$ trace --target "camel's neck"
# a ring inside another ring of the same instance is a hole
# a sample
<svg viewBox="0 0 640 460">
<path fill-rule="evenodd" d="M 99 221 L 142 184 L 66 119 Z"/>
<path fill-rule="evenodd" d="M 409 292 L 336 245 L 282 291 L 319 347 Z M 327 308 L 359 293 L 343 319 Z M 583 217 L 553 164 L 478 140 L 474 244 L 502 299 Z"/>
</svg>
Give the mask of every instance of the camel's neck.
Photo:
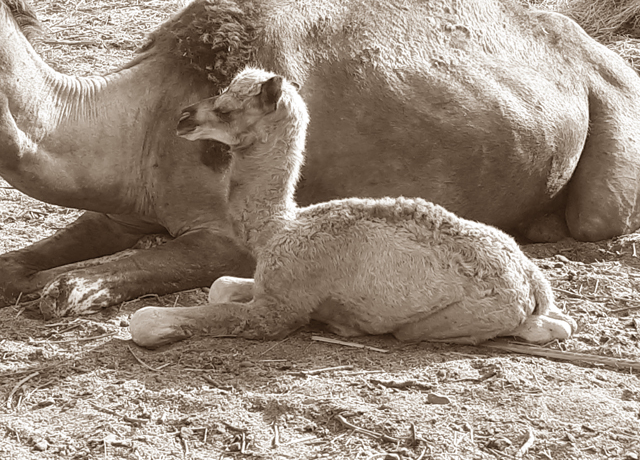
<svg viewBox="0 0 640 460">
<path fill-rule="evenodd" d="M 255 254 L 287 223 L 295 217 L 297 207 L 293 197 L 303 161 L 304 131 L 290 123 L 279 123 L 282 129 L 271 133 L 264 143 L 257 138 L 248 148 L 232 149 L 233 157 L 231 172 L 229 207 L 231 215 L 237 231 L 244 242 Z"/>
<path fill-rule="evenodd" d="M 179 170 L 195 163 L 200 164 L 200 156 L 185 154 L 201 148 L 175 136 L 175 127 L 180 108 L 210 95 L 211 87 L 205 80 L 186 79 L 183 74 L 168 63 L 169 57 L 148 54 L 142 56 L 126 69 L 101 77 L 74 77 L 61 74 L 48 66 L 18 32 L 8 33 L 0 21 L 0 175 L 18 189 L 38 199 L 61 205 L 111 213 L 154 215 L 146 184 L 154 180 L 163 180 L 166 184 L 180 179 Z M 163 152 L 184 151 L 183 164 L 178 164 L 178 159 Z M 171 171 L 170 177 L 150 178 L 150 174 Z M 15 146 L 2 149 L 3 145 Z"/>
</svg>

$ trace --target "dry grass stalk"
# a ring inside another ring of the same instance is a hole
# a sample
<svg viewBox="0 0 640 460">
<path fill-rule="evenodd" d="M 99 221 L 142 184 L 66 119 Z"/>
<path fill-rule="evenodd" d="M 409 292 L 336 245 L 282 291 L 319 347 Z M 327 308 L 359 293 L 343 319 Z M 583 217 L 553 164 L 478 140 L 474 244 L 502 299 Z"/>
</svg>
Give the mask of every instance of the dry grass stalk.
<svg viewBox="0 0 640 460">
<path fill-rule="evenodd" d="M 584 28 L 586 32 L 625 58 L 636 70 L 640 70 L 640 50 L 638 46 L 640 37 L 640 2 L 635 0 L 521 0 L 521 2 L 538 8 L 562 13 L 572 18 Z"/>
<path fill-rule="evenodd" d="M 353 424 L 349 422 L 341 415 L 337 415 L 336 418 L 345 426 L 352 429 L 357 432 L 364 434 L 371 437 L 375 439 L 381 439 L 388 442 L 398 443 L 400 440 L 396 438 L 383 434 L 378 433 L 358 426 Z"/>
<path fill-rule="evenodd" d="M 142 359 L 137 356 L 129 345 L 127 345 L 127 347 L 130 352 L 136 360 L 137 361 L 142 365 L 148 369 L 155 372 L 159 372 L 162 369 L 170 365 L 172 363 L 166 363 L 157 368 L 154 368 L 145 363 Z"/>
<path fill-rule="evenodd" d="M 58 344 L 74 342 L 79 342 L 95 340 L 110 337 L 117 334 L 119 332 L 110 332 L 101 335 L 89 337 L 68 339 L 67 340 L 53 341 L 48 340 L 34 341 L 30 343 L 37 344 Z"/>
<path fill-rule="evenodd" d="M 18 390 L 18 389 L 28 381 L 33 378 L 39 375 L 41 373 L 37 372 L 33 372 L 33 373 L 24 378 L 17 383 L 11 391 L 7 397 L 7 400 L 6 405 L 8 409 L 11 409 L 11 404 L 13 396 Z"/>
<path fill-rule="evenodd" d="M 374 351 L 382 353 L 387 353 L 390 351 L 382 349 L 364 345 L 352 342 L 343 341 L 319 336 L 312 336 L 311 339 L 317 341 L 335 344 L 349 347 L 358 348 L 368 349 Z"/>
<path fill-rule="evenodd" d="M 557 349 L 549 349 L 536 346 L 524 345 L 513 343 L 508 343 L 488 342 L 480 345 L 483 347 L 505 351 L 525 354 L 568 361 L 578 361 L 609 366 L 620 369 L 631 369 L 640 370 L 640 361 L 594 355 L 590 354 L 561 351 Z"/>
<path fill-rule="evenodd" d="M 531 427 L 529 427 L 528 430 L 528 437 L 526 441 L 520 448 L 516 454 L 515 457 L 517 459 L 522 459 L 524 456 L 533 445 L 535 441 L 535 436 L 533 431 Z"/>
</svg>

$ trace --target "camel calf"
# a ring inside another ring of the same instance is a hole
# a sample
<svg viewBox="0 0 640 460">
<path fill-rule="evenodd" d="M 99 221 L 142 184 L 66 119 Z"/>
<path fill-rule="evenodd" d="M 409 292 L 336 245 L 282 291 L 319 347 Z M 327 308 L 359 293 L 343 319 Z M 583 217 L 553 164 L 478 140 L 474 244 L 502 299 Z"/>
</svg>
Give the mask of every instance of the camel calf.
<svg viewBox="0 0 640 460">
<path fill-rule="evenodd" d="M 400 340 L 427 340 L 474 344 L 499 336 L 518 336 L 533 343 L 568 338 L 576 328 L 576 322 L 555 307 L 551 287 L 539 269 L 526 257 L 512 238 L 493 227 L 458 217 L 439 206 L 419 198 L 341 199 L 298 209 L 293 196 L 302 163 L 308 115 L 305 105 L 294 86 L 275 74 L 250 68 L 240 73 L 223 94 L 185 108 L 178 126 L 178 134 L 188 139 L 214 139 L 229 145 L 232 153 L 229 210 L 237 235 L 258 259 L 254 280 L 223 277 L 212 285 L 209 305 L 187 308 L 144 307 L 132 316 L 131 329 L 135 343 L 152 348 L 199 333 L 218 335 L 230 334 L 253 339 L 279 339 L 312 319 L 323 321 L 339 336 L 391 333 Z"/>
</svg>

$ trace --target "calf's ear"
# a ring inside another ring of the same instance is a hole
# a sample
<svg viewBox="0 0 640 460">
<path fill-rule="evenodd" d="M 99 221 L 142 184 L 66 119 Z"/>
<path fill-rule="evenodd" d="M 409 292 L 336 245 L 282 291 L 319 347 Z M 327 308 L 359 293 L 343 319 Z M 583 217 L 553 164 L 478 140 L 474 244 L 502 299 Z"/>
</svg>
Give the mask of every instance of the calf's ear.
<svg viewBox="0 0 640 460">
<path fill-rule="evenodd" d="M 273 111 L 276 109 L 278 101 L 280 100 L 282 93 L 282 86 L 283 78 L 279 76 L 274 76 L 262 84 L 260 96 L 261 101 L 264 107 L 269 111 Z"/>
</svg>

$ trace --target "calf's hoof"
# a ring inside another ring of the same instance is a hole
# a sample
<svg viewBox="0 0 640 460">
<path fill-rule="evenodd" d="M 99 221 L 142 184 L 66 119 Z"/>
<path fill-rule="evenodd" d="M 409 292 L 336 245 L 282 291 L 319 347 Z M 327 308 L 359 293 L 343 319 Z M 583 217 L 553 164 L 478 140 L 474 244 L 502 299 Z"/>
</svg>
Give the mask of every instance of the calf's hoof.
<svg viewBox="0 0 640 460">
<path fill-rule="evenodd" d="M 575 323 L 572 319 L 571 322 L 564 319 L 559 319 L 548 316 L 538 315 L 533 315 L 528 318 L 521 326 L 510 334 L 522 338 L 528 342 L 535 343 L 544 343 L 556 340 L 564 340 L 570 338 L 575 329 Z"/>
<path fill-rule="evenodd" d="M 193 335 L 189 328 L 168 318 L 167 313 L 170 309 L 159 307 L 144 307 L 134 313 L 130 320 L 130 330 L 133 342 L 142 347 L 149 348 L 156 348 L 189 338 Z"/>
</svg>

